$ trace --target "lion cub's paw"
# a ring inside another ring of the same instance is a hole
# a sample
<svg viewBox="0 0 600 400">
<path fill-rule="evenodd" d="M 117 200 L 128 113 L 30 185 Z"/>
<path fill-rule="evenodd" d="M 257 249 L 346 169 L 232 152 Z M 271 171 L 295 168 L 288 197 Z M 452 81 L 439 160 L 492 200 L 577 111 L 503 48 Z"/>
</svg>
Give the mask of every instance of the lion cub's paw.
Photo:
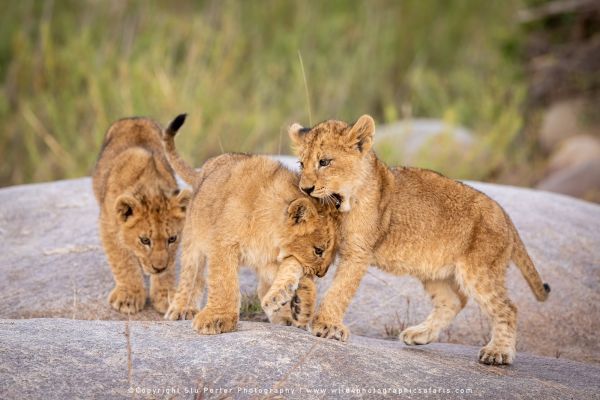
<svg viewBox="0 0 600 400">
<path fill-rule="evenodd" d="M 315 309 L 316 289 L 312 281 L 308 281 L 308 283 L 301 283 L 293 297 L 290 305 L 291 307 L 291 312 L 294 326 L 305 329 L 307 328 L 313 317 Z"/>
<path fill-rule="evenodd" d="M 182 306 L 178 304 L 171 304 L 168 308 L 164 316 L 165 319 L 170 320 L 189 320 L 193 319 L 198 312 L 198 308 L 191 306 Z"/>
<path fill-rule="evenodd" d="M 110 293 L 108 300 L 112 307 L 118 311 L 125 314 L 134 314 L 143 309 L 146 299 L 146 294 L 144 289 L 133 289 L 116 286 Z"/>
<path fill-rule="evenodd" d="M 216 313 L 209 310 L 202 310 L 196 314 L 193 320 L 192 327 L 201 334 L 210 335 L 235 331 L 238 320 L 238 315 L 234 313 L 230 314 Z"/>
<path fill-rule="evenodd" d="M 513 362 L 515 355 L 514 349 L 507 347 L 491 346 L 488 344 L 481 349 L 479 353 L 479 362 L 490 365 L 509 365 Z"/>
<path fill-rule="evenodd" d="M 438 335 L 427 325 L 422 324 L 406 328 L 403 332 L 401 332 L 399 337 L 405 344 L 410 345 L 420 345 L 427 344 L 437 339 Z"/>
<path fill-rule="evenodd" d="M 318 316 L 313 319 L 311 325 L 310 330 L 312 334 L 318 337 L 328 338 L 338 340 L 344 342 L 348 340 L 350 333 L 347 327 L 342 323 L 331 323 L 322 319 Z"/>
<path fill-rule="evenodd" d="M 261 306 L 269 318 L 270 318 L 284 306 L 291 301 L 297 287 L 297 283 L 291 282 L 277 288 L 271 288 L 264 297 L 261 302 Z"/>
</svg>

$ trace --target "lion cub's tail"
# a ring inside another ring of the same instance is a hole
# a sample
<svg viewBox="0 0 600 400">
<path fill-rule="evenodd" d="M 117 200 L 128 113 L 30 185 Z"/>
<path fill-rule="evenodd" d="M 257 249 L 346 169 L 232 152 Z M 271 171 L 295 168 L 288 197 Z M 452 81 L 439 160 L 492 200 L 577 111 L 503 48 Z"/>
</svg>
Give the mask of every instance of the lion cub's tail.
<svg viewBox="0 0 600 400">
<path fill-rule="evenodd" d="M 172 121 L 164 131 L 162 137 L 168 159 L 176 173 L 187 183 L 193 187 L 198 177 L 198 174 L 193 167 L 183 160 L 176 150 L 175 145 L 174 138 L 181 126 L 184 124 L 187 114 L 180 114 Z"/>
<path fill-rule="evenodd" d="M 551 289 L 549 285 L 543 282 L 539 273 L 536 269 L 524 245 L 516 228 L 508 215 L 505 214 L 513 235 L 513 245 L 512 260 L 520 270 L 535 296 L 538 301 L 544 301 L 547 299 Z"/>
</svg>

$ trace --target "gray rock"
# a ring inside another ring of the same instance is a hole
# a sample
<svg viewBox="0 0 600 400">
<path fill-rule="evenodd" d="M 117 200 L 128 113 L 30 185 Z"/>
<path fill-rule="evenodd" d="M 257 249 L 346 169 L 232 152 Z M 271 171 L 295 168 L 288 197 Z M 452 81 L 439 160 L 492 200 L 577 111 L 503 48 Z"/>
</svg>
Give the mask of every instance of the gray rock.
<svg viewBox="0 0 600 400">
<path fill-rule="evenodd" d="M 0 189 L 0 291 L 1 295 L 0 318 L 60 317 L 93 320 L 123 320 L 128 318 L 110 309 L 105 299 L 114 284 L 98 239 L 96 219 L 99 212 L 92 195 L 90 178 Z M 472 184 L 500 202 L 512 216 L 539 270 L 552 287 L 550 299 L 545 303 L 537 303 L 516 268 L 509 268 L 507 286 L 519 309 L 519 327 L 518 350 L 549 356 L 596 362 L 600 362 L 600 344 L 598 340 L 600 319 L 600 206 L 562 196 L 538 191 L 487 184 Z M 346 320 L 354 335 L 383 338 L 409 324 L 417 323 L 427 315 L 430 304 L 418 281 L 412 278 L 391 276 L 372 268 L 363 281 L 356 297 L 350 307 Z M 471 302 L 442 336 L 441 341 L 480 346 L 487 340 L 488 324 L 476 305 Z M 241 275 L 242 289 L 250 292 L 256 287 L 252 272 L 245 270 Z M 161 320 L 161 316 L 147 306 L 143 312 L 132 316 L 131 320 Z M 333 270 L 320 285 L 323 292 L 333 275 Z M 293 167 L 293 157 L 286 160 Z"/>
<path fill-rule="evenodd" d="M 563 140 L 558 147 L 552 154 L 545 169 L 545 174 L 549 175 L 553 173 L 564 169 L 582 164 L 592 160 L 600 160 L 600 139 L 590 135 L 577 135 Z"/>
<path fill-rule="evenodd" d="M 87 321 L 60 319 L 33 319 L 20 321 L 0 319 L 0 397 L 5 398 L 37 398 L 54 399 L 77 398 L 288 398 L 293 399 L 374 397 L 431 398 L 499 397 L 507 399 L 568 398 L 599 398 L 600 366 L 521 354 L 518 363 L 511 367 L 489 367 L 476 363 L 477 348 L 454 345 L 436 344 L 423 347 L 407 347 L 399 343 L 355 336 L 346 344 L 315 337 L 296 328 L 246 322 L 240 323 L 237 332 L 213 336 L 200 336 L 193 331 L 189 322 Z"/>
<path fill-rule="evenodd" d="M 462 126 L 455 126 L 443 120 L 420 118 L 414 118 L 377 126 L 374 145 L 375 150 L 384 154 L 390 149 L 393 149 L 395 155 L 405 164 L 413 164 L 423 152 L 430 156 L 443 156 L 452 153 L 462 154 L 471 147 L 474 141 L 471 132 Z"/>
<path fill-rule="evenodd" d="M 545 178 L 535 186 L 539 189 L 559 193 L 600 203 L 600 157 L 594 159 L 586 160 L 576 164 L 554 172 Z"/>
<path fill-rule="evenodd" d="M 587 133 L 587 130 L 583 123 L 583 115 L 585 111 L 585 101 L 581 99 L 569 99 L 553 103 L 544 113 L 539 134 L 539 141 L 543 149 L 549 152 L 556 148 L 557 145 L 565 139 L 578 134 Z"/>
</svg>

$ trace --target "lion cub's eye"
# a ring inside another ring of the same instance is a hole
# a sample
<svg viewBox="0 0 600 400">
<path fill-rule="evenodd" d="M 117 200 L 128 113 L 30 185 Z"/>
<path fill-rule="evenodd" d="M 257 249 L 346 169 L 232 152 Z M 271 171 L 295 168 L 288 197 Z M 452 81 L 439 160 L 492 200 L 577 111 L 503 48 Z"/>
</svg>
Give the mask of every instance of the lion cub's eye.
<svg viewBox="0 0 600 400">
<path fill-rule="evenodd" d="M 318 247 L 314 247 L 314 252 L 317 256 L 321 257 L 323 255 L 324 249 Z"/>
<path fill-rule="evenodd" d="M 321 167 L 325 167 L 330 165 L 331 159 L 322 159 L 320 160 L 319 161 L 319 166 Z"/>
<path fill-rule="evenodd" d="M 300 169 L 304 169 L 304 165 L 303 162 L 299 161 L 299 163 Z"/>
<path fill-rule="evenodd" d="M 177 236 L 170 236 L 167 241 L 168 241 L 169 245 L 170 244 L 174 243 L 177 239 Z"/>
<path fill-rule="evenodd" d="M 140 237 L 140 241 L 143 245 L 148 246 L 150 246 L 151 242 L 151 240 L 149 238 L 145 237 Z"/>
</svg>

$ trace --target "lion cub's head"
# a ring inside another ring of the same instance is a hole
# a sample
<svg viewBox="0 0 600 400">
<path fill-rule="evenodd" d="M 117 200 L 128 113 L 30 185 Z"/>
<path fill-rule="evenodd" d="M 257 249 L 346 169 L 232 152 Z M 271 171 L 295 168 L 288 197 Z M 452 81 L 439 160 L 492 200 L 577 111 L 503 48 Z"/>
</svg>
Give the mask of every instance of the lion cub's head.
<svg viewBox="0 0 600 400">
<path fill-rule="evenodd" d="M 287 221 L 283 235 L 284 240 L 278 258 L 279 262 L 288 257 L 295 257 L 304 268 L 305 274 L 323 277 L 326 273 L 334 258 L 336 243 L 336 235 L 335 217 L 330 206 L 326 204 L 319 204 L 315 201 L 307 197 L 301 197 L 291 202 L 287 211 Z"/>
<path fill-rule="evenodd" d="M 318 124 L 312 128 L 304 128 L 298 124 L 293 124 L 289 129 L 289 134 L 294 144 L 300 160 L 301 174 L 300 189 L 311 196 L 334 203 L 340 211 L 345 212 L 350 210 L 351 199 L 355 194 L 356 189 L 368 176 L 368 155 L 371 149 L 375 127 L 373 119 L 367 115 L 363 115 L 357 122 L 351 125 L 341 121 L 330 120 Z"/>
<path fill-rule="evenodd" d="M 185 211 L 191 196 L 190 190 L 160 190 L 155 193 L 143 193 L 124 194 L 118 197 L 115 203 L 115 209 L 119 226 L 119 238 L 136 256 L 145 274 L 159 274 L 173 267 L 185 217 Z"/>
</svg>

